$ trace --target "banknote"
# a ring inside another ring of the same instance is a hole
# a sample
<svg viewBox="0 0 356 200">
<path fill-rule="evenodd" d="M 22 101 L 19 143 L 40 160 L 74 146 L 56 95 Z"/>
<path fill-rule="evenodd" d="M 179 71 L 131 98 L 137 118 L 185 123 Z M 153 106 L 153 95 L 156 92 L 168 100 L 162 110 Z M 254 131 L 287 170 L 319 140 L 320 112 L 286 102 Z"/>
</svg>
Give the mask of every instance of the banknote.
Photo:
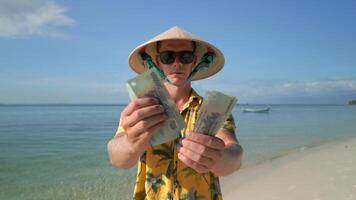
<svg viewBox="0 0 356 200">
<path fill-rule="evenodd" d="M 127 84 L 126 84 L 129 95 L 132 100 L 139 98 L 146 97 L 152 97 L 157 99 L 163 106 L 165 110 L 167 117 L 166 121 L 163 127 L 156 131 L 153 135 L 150 142 L 152 146 L 158 145 L 174 139 L 178 138 L 181 130 L 186 126 L 186 124 L 178 109 L 176 105 L 171 98 L 168 92 L 164 86 L 160 77 L 154 68 L 143 73 L 132 79 L 128 80 Z"/>
<path fill-rule="evenodd" d="M 198 118 L 196 122 L 193 130 L 196 132 L 203 133 L 209 135 L 215 135 L 219 129 L 223 126 L 223 124 L 227 118 L 229 116 L 237 101 L 237 97 L 229 96 L 217 91 L 208 91 L 205 96 L 201 107 L 198 113 Z"/>
</svg>

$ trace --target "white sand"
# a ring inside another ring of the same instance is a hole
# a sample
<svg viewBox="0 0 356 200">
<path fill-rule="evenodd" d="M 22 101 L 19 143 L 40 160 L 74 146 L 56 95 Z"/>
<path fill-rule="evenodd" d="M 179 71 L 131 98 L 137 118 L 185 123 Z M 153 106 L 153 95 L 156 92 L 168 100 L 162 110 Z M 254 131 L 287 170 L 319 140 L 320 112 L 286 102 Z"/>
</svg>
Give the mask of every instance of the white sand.
<svg viewBox="0 0 356 200">
<path fill-rule="evenodd" d="M 221 178 L 222 189 L 224 200 L 297 200 L 349 200 L 356 199 L 356 138 L 345 141 L 330 143 L 293 153 L 283 157 L 272 160 L 250 168 L 243 168 L 239 171 L 229 176 Z"/>
</svg>

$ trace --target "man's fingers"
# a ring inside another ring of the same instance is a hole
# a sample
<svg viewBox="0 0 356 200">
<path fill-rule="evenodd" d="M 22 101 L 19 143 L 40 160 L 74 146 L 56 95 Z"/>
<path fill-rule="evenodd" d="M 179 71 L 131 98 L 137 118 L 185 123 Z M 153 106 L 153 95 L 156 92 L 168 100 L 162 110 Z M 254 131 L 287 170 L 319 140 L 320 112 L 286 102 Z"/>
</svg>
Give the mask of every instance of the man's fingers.
<svg viewBox="0 0 356 200">
<path fill-rule="evenodd" d="M 148 129 L 143 133 L 141 133 L 143 134 L 139 136 L 143 137 L 147 137 L 150 138 L 153 134 L 157 130 L 163 126 L 164 126 L 165 122 L 166 121 L 162 121 L 158 123 L 159 124 L 154 125 Z"/>
<path fill-rule="evenodd" d="M 150 139 L 152 135 L 156 130 L 160 128 L 164 125 L 165 121 L 162 121 L 155 125 L 154 125 L 146 130 L 145 130 L 141 132 L 136 132 L 138 133 L 134 136 L 131 131 L 130 133 L 130 137 L 127 132 L 127 137 L 129 137 L 129 141 L 133 143 L 134 144 L 132 144 L 134 148 L 140 148 L 147 149 L 147 147 L 151 145 L 150 143 Z"/>
<path fill-rule="evenodd" d="M 137 109 L 143 107 L 151 105 L 155 105 L 160 103 L 159 102 L 157 99 L 149 97 L 142 97 L 144 98 L 139 98 L 130 102 L 127 107 L 123 110 L 122 115 L 124 116 L 128 116 Z"/>
<path fill-rule="evenodd" d="M 164 113 L 164 109 L 162 105 L 150 105 L 152 106 L 148 106 L 140 108 L 134 111 L 131 115 L 127 117 L 125 123 L 125 127 L 131 127 L 135 125 L 138 122 L 144 119 L 155 115 Z"/>
<path fill-rule="evenodd" d="M 205 173 L 209 172 L 209 169 L 208 169 L 204 166 L 190 159 L 181 153 L 178 153 L 178 158 L 189 167 L 193 168 L 195 170 L 199 173 Z"/>
<path fill-rule="evenodd" d="M 199 143 L 197 143 L 187 139 L 183 139 L 182 141 L 182 145 L 186 148 L 190 150 L 195 152 L 195 153 L 203 155 L 206 157 L 208 157 L 214 160 L 222 156 L 222 155 L 221 151 L 211 148 L 210 148 Z"/>
<path fill-rule="evenodd" d="M 183 146 L 184 147 L 179 148 L 179 153 L 183 154 L 183 155 L 199 164 L 204 166 L 208 168 L 208 170 L 213 163 L 212 159 L 205 156 L 189 149 Z"/>
<path fill-rule="evenodd" d="M 225 145 L 223 141 L 219 138 L 212 136 L 207 135 L 193 132 L 189 132 L 191 133 L 187 134 L 186 139 L 190 140 L 194 142 L 199 143 L 203 145 L 207 146 L 214 149 L 218 149 L 219 150 L 224 149 Z"/>
<path fill-rule="evenodd" d="M 164 114 L 158 114 L 144 119 L 135 124 L 134 126 L 130 128 L 130 134 L 134 137 L 140 136 L 139 135 L 155 125 L 166 120 L 167 116 Z"/>
</svg>

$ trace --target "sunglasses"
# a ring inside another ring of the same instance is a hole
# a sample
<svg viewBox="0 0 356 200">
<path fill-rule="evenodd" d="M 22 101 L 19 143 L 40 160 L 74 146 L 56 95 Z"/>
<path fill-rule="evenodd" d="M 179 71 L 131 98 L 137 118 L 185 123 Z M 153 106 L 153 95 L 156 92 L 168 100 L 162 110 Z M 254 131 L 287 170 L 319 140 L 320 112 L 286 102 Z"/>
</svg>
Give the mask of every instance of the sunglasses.
<svg viewBox="0 0 356 200">
<path fill-rule="evenodd" d="M 182 64 L 189 64 L 193 62 L 194 60 L 194 56 L 195 56 L 193 51 L 182 51 L 178 52 L 170 51 L 162 51 L 164 52 L 160 52 L 159 55 L 160 61 L 164 64 L 173 64 L 175 60 L 177 56 Z"/>
</svg>

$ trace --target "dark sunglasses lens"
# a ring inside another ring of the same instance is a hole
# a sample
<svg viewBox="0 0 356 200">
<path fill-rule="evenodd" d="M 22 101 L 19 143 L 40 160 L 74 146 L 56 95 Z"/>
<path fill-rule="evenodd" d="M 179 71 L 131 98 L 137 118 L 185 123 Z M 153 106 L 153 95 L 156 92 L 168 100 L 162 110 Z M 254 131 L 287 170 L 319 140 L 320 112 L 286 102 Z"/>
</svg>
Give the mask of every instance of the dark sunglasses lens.
<svg viewBox="0 0 356 200">
<path fill-rule="evenodd" d="M 193 62 L 194 58 L 194 56 L 193 52 L 181 52 L 180 57 L 180 62 L 183 64 L 189 64 Z"/>
<path fill-rule="evenodd" d="M 183 64 L 189 64 L 193 62 L 194 58 L 194 53 L 190 51 L 186 51 L 178 52 L 177 53 L 172 51 L 164 51 L 159 54 L 161 62 L 164 64 L 172 64 L 177 56 L 179 57 L 179 61 Z"/>
<path fill-rule="evenodd" d="M 161 52 L 160 55 L 160 59 L 163 64 L 171 64 L 173 63 L 175 58 L 173 54 L 175 53 L 168 51 L 164 51 L 166 52 Z"/>
</svg>

